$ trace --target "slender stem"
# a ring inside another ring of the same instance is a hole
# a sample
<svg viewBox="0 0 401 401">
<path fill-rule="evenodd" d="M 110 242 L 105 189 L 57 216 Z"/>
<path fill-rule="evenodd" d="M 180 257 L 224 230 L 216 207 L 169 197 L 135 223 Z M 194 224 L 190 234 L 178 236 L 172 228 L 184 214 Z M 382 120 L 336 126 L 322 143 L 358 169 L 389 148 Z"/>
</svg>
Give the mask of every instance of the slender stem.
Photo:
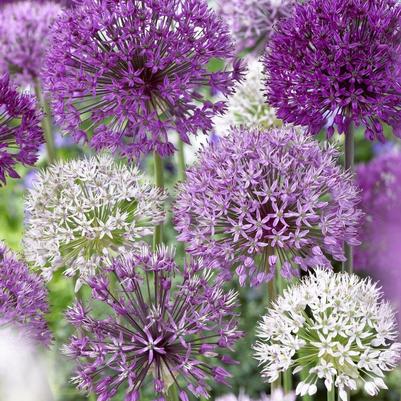
<svg viewBox="0 0 401 401">
<path fill-rule="evenodd" d="M 332 388 L 330 391 L 327 391 L 327 401 L 335 401 L 335 388 L 333 385 Z"/>
<path fill-rule="evenodd" d="M 34 83 L 35 94 L 38 102 L 43 113 L 43 117 L 41 123 L 46 143 L 46 147 L 48 158 L 49 163 L 55 162 L 56 158 L 56 150 L 52 130 L 52 124 L 51 111 L 48 102 L 45 100 L 42 92 L 40 83 L 37 78 Z"/>
<path fill-rule="evenodd" d="M 154 152 L 154 166 L 155 184 L 158 188 L 163 189 L 164 187 L 163 166 L 163 162 L 159 154 L 155 151 Z M 154 250 L 158 247 L 157 246 L 161 244 L 163 240 L 162 236 L 162 232 L 163 224 L 159 224 L 161 225 L 156 226 L 154 231 L 153 244 L 153 248 Z"/>
<path fill-rule="evenodd" d="M 354 173 L 354 137 L 353 126 L 351 123 L 348 129 L 345 134 L 344 165 L 345 170 Z M 349 273 L 353 273 L 353 253 L 352 246 L 346 243 L 344 246 L 344 251 L 346 259 L 342 266 L 342 271 L 345 271 Z"/>
<path fill-rule="evenodd" d="M 292 377 L 292 371 L 290 368 L 283 373 L 283 381 L 284 393 L 286 394 L 290 394 L 292 391 L 292 384 L 293 386 Z"/>
<path fill-rule="evenodd" d="M 180 139 L 179 138 L 178 147 L 178 180 L 183 182 L 186 178 L 186 174 L 185 169 L 186 171 L 185 152 L 185 146 L 184 142 Z"/>
</svg>

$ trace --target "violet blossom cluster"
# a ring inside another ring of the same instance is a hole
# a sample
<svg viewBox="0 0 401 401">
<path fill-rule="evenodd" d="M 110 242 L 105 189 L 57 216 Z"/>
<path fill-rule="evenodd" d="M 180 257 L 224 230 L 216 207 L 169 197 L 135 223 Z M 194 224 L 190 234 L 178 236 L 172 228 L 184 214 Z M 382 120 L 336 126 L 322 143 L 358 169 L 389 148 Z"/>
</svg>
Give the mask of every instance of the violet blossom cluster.
<svg viewBox="0 0 401 401">
<path fill-rule="evenodd" d="M 6 183 L 6 175 L 15 178 L 20 178 L 15 168 L 17 164 L 32 165 L 36 162 L 38 149 L 43 142 L 42 132 L 40 128 L 40 121 L 39 116 L 36 110 L 36 105 L 33 98 L 28 95 L 20 94 L 11 86 L 7 75 L 0 76 L 0 182 Z"/>
<path fill-rule="evenodd" d="M 199 162 L 187 171 L 187 181 L 180 186 L 175 211 L 175 221 L 180 240 L 188 243 L 188 251 L 195 255 L 208 255 L 222 260 L 236 269 L 242 286 L 248 276 L 252 286 L 271 279 L 278 268 L 286 279 L 299 274 L 299 268 L 306 270 L 319 264 L 329 266 L 330 262 L 325 255 L 344 262 L 343 246 L 345 242 L 354 245 L 358 244 L 357 233 L 362 213 L 356 208 L 360 198 L 351 176 L 336 165 L 337 151 L 332 147 L 320 148 L 319 144 L 307 135 L 292 128 L 266 130 L 239 128 L 233 128 L 229 135 L 203 149 L 199 155 Z"/>
<path fill-rule="evenodd" d="M 31 1 L 19 1 L 8 4 L 0 9 L 0 72 L 8 72 L 19 85 L 30 85 L 39 79 L 40 73 L 43 66 L 44 57 L 48 47 L 50 29 L 59 14 L 61 10 L 61 6 L 55 2 L 49 1 L 45 2 Z"/>
<path fill-rule="evenodd" d="M 394 150 L 383 154 L 374 159 L 367 164 L 362 164 L 357 167 L 356 181 L 361 190 L 361 208 L 365 214 L 361 231 L 361 245 L 355 248 L 355 268 L 368 273 L 379 280 L 388 298 L 392 300 L 396 306 L 401 309 L 401 227 L 401 152 Z"/>
<path fill-rule="evenodd" d="M 295 2 L 295 0 L 218 0 L 219 8 L 219 12 L 223 18 L 227 20 L 232 33 L 237 42 L 238 50 L 242 51 L 247 49 L 251 49 L 257 53 L 262 53 L 270 39 L 274 31 L 274 26 L 278 21 L 291 15 Z"/>
<path fill-rule="evenodd" d="M 204 92 L 209 88 L 225 95 L 231 94 L 235 83 L 241 79 L 243 69 L 240 62 L 233 60 L 234 47 L 226 26 L 207 5 L 203 0 L 122 0 L 117 2 L 109 0 L 84 0 L 80 6 L 68 11 L 57 21 L 44 73 L 47 89 L 52 93 L 54 110 L 58 121 L 77 140 L 87 140 L 94 149 L 107 148 L 118 151 L 129 157 L 137 156 L 155 150 L 162 156 L 171 155 L 175 149 L 169 138 L 170 131 L 177 131 L 184 142 L 190 143 L 189 135 L 195 135 L 199 132 L 208 133 L 212 127 L 212 118 L 217 114 L 223 114 L 225 107 L 225 101 L 211 102 Z M 208 62 L 216 59 L 233 61 L 233 67 L 226 66 L 222 69 L 213 72 L 208 69 Z"/>
<path fill-rule="evenodd" d="M 67 312 L 67 319 L 78 329 L 64 352 L 78 361 L 77 375 L 74 380 L 80 389 L 96 393 L 100 401 L 112 400 L 119 390 L 124 389 L 125 400 L 137 401 L 142 384 L 152 381 L 157 400 L 163 400 L 170 386 L 175 386 L 181 401 L 189 401 L 189 393 L 208 398 L 208 382 L 211 378 L 220 383 L 226 383 L 229 373 L 215 362 L 234 363 L 227 352 L 240 336 L 233 310 L 236 298 L 235 292 L 224 292 L 223 283 L 212 271 L 212 264 L 200 259 L 190 259 L 185 265 L 181 276 L 175 277 L 178 270 L 173 251 L 163 247 L 152 253 L 147 246 L 140 251 L 115 259 L 109 270 L 109 276 L 98 275 L 89 280 L 93 298 L 104 306 L 103 318 L 97 316 L 86 306 L 79 302 Z"/>
<path fill-rule="evenodd" d="M 40 278 L 29 271 L 28 267 L 22 262 L 17 259 L 16 255 L 0 241 L 0 328 L 4 327 L 16 329 L 19 335 L 22 335 L 25 340 L 32 341 L 48 345 L 51 339 L 51 335 L 49 331 L 45 317 L 48 311 L 47 294 L 44 284 Z"/>
<path fill-rule="evenodd" d="M 344 134 L 351 124 L 365 127 L 365 135 L 368 139 L 384 141 L 382 122 L 392 126 L 395 135 L 401 136 L 401 78 L 400 69 L 401 39 L 401 4 L 396 0 L 312 0 L 298 4 L 292 16 L 278 23 L 277 30 L 270 43 L 265 60 L 267 77 L 267 91 L 269 104 L 277 108 L 277 116 L 287 122 L 308 127 L 309 131 L 314 135 L 326 127 L 329 138 L 336 131 Z"/>
</svg>

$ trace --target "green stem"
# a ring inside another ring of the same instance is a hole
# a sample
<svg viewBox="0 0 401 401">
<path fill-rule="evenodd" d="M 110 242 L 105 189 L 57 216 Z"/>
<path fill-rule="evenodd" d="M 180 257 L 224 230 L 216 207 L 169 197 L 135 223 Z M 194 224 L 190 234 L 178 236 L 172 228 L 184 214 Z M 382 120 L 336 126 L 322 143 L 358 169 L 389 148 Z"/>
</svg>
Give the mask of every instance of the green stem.
<svg viewBox="0 0 401 401">
<path fill-rule="evenodd" d="M 335 388 L 333 384 L 331 391 L 327 391 L 327 401 L 335 401 Z"/>
<path fill-rule="evenodd" d="M 354 136 L 353 127 L 351 123 L 348 129 L 345 134 L 344 157 L 345 155 L 344 162 L 344 167 L 346 171 L 353 173 L 354 171 Z M 353 253 L 352 246 L 346 243 L 344 246 L 344 251 L 346 259 L 342 266 L 342 271 L 345 271 L 349 273 L 353 273 Z"/>
<path fill-rule="evenodd" d="M 164 189 L 163 165 L 163 162 L 159 154 L 155 151 L 154 152 L 154 166 L 155 184 L 158 188 L 163 189 Z M 157 246 L 161 244 L 163 240 L 162 235 L 163 224 L 159 224 L 161 225 L 156 226 L 154 231 L 153 244 L 153 249 L 154 251 L 157 247 Z"/>
<path fill-rule="evenodd" d="M 292 391 L 293 382 L 292 381 L 292 373 L 291 369 L 289 369 L 283 373 L 283 381 L 284 393 L 286 394 L 290 394 Z"/>
<path fill-rule="evenodd" d="M 56 159 L 56 150 L 52 130 L 52 124 L 51 111 L 48 102 L 45 100 L 42 92 L 40 83 L 37 78 L 34 83 L 35 94 L 40 108 L 43 113 L 43 117 L 41 123 L 45 139 L 48 158 L 49 163 L 53 163 Z"/>
<path fill-rule="evenodd" d="M 182 182 L 185 181 L 186 177 L 186 171 L 185 152 L 185 146 L 184 142 L 180 139 L 179 138 L 178 145 L 178 180 Z"/>
</svg>

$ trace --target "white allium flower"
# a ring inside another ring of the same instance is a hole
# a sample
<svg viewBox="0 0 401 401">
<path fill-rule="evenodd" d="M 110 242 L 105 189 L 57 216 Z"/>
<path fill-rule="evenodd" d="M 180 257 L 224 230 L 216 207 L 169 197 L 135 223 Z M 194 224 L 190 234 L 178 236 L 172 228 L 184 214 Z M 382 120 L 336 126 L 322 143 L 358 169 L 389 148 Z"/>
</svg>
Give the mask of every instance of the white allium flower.
<svg viewBox="0 0 401 401">
<path fill-rule="evenodd" d="M 143 237 L 153 234 L 153 227 L 164 221 L 163 203 L 166 197 L 165 193 L 146 182 L 136 167 L 132 167 L 116 162 L 108 153 L 84 159 L 58 163 L 41 172 L 29 193 L 26 202 L 26 212 L 27 227 L 24 243 L 26 259 L 42 270 L 44 278 L 49 280 L 56 269 L 63 267 L 66 275 L 77 277 L 76 291 L 85 279 L 94 274 L 97 268 L 108 265 L 111 258 L 141 244 Z"/>
<path fill-rule="evenodd" d="M 236 92 L 228 99 L 227 110 L 225 114 L 214 119 L 215 128 L 217 134 L 223 136 L 227 134 L 231 126 L 244 126 L 248 128 L 252 128 L 260 126 L 264 128 L 270 128 L 274 126 L 281 126 L 280 122 L 277 118 L 274 110 L 266 103 L 264 83 L 263 65 L 260 61 L 252 59 L 248 65 L 248 72 L 244 81 L 236 87 Z"/>
<path fill-rule="evenodd" d="M 232 394 L 227 394 L 217 398 L 215 401 L 291 401 L 295 401 L 296 397 L 294 391 L 286 395 L 282 389 L 277 389 L 269 396 L 263 393 L 258 400 L 253 400 L 241 390 L 238 396 Z"/>
<path fill-rule="evenodd" d="M 383 380 L 384 372 L 393 369 L 399 360 L 401 351 L 401 344 L 396 342 L 397 331 L 394 313 L 388 303 L 381 300 L 382 294 L 379 288 L 368 279 L 362 280 L 358 276 L 345 273 L 336 273 L 318 267 L 315 272 L 304 278 L 299 284 L 289 287 L 275 302 L 259 324 L 258 331 L 259 340 L 255 346 L 255 356 L 263 367 L 262 374 L 269 382 L 275 381 L 280 373 L 292 368 L 294 374 L 302 371 L 306 379 L 297 386 L 296 393 L 302 396 L 307 394 L 313 395 L 317 390 L 317 379 L 323 379 L 328 391 L 337 386 L 341 399 L 346 400 L 346 391 L 354 389 L 361 383 L 368 394 L 373 396 L 386 387 Z"/>
</svg>

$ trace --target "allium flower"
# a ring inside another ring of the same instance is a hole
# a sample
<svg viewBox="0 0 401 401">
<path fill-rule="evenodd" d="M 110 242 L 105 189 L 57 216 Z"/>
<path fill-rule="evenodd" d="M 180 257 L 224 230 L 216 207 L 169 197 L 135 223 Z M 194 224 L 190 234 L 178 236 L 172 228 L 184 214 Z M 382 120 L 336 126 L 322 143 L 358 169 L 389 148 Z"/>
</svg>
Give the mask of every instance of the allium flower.
<svg viewBox="0 0 401 401">
<path fill-rule="evenodd" d="M 273 33 L 275 25 L 280 19 L 290 17 L 296 0 L 218 0 L 219 4 L 219 11 L 223 18 L 228 21 L 233 35 L 237 42 L 240 51 L 250 48 L 259 53 L 263 52 Z"/>
<path fill-rule="evenodd" d="M 206 255 L 225 259 L 229 266 L 235 266 L 242 286 L 248 275 L 252 285 L 271 279 L 276 268 L 280 268 L 282 275 L 287 278 L 298 273 L 298 267 L 305 269 L 319 264 L 330 266 L 325 254 L 330 255 L 337 260 L 344 260 L 343 247 L 344 241 L 354 245 L 359 243 L 356 238 L 361 213 L 356 207 L 359 197 L 350 175 L 336 165 L 337 151 L 331 147 L 323 149 L 311 138 L 291 128 L 267 130 L 234 128 L 229 136 L 203 150 L 199 156 L 199 163 L 187 171 L 187 181 L 180 186 L 175 213 L 176 227 L 180 234 L 179 239 L 189 243 L 188 251 L 195 255 Z"/>
<path fill-rule="evenodd" d="M 43 65 L 44 57 L 48 47 L 50 28 L 54 22 L 61 10 L 61 6 L 53 2 L 23 1 L 19 1 L 5 5 L 0 11 L 0 72 L 7 72 L 11 74 L 17 83 L 24 85 L 32 84 L 38 78 Z"/>
<path fill-rule="evenodd" d="M 295 401 L 296 397 L 295 393 L 292 392 L 288 394 L 285 394 L 282 389 L 277 389 L 269 396 L 262 394 L 259 400 L 253 400 L 248 396 L 242 392 L 239 393 L 238 397 L 233 394 L 229 394 L 216 398 L 216 401 Z"/>
<path fill-rule="evenodd" d="M 287 122 L 308 127 L 312 135 L 317 133 L 326 126 L 328 136 L 332 135 L 336 128 L 339 133 L 345 133 L 351 122 L 358 126 L 365 126 L 365 136 L 372 140 L 376 138 L 384 142 L 382 122 L 392 126 L 395 135 L 401 136 L 401 75 L 400 71 L 401 33 L 401 3 L 396 0 L 311 0 L 297 5 L 292 17 L 280 22 L 270 44 L 266 58 L 268 97 L 269 103 L 277 109 L 277 116 Z"/>
<path fill-rule="evenodd" d="M 27 165 L 32 165 L 36 162 L 38 149 L 43 142 L 42 132 L 39 126 L 40 122 L 35 103 L 33 99 L 27 95 L 19 94 L 10 85 L 8 77 L 0 75 L 0 182 L 6 183 L 6 175 L 17 179 L 19 176 L 15 169 L 16 164 L 21 163 Z"/>
<path fill-rule="evenodd" d="M 322 378 L 328 391 L 336 387 L 342 400 L 347 401 L 346 391 L 356 389 L 359 381 L 363 383 L 365 391 L 370 395 L 375 396 L 381 388 L 387 388 L 383 380 L 384 372 L 392 370 L 400 359 L 401 344 L 394 342 L 397 336 L 397 332 L 394 314 L 389 304 L 381 300 L 382 295 L 378 287 L 369 280 L 361 280 L 358 276 L 345 273 L 336 274 L 317 267 L 316 273 L 311 273 L 298 284 L 286 289 L 283 295 L 277 299 L 259 325 L 259 341 L 255 345 L 256 357 L 263 367 L 262 374 L 269 382 L 275 381 L 280 373 L 292 368 L 294 374 L 302 371 L 307 378 L 298 384 L 296 393 L 303 396 L 307 393 L 313 395 L 317 390 L 316 382 Z"/>
<path fill-rule="evenodd" d="M 27 217 L 27 226 L 24 242 L 26 259 L 43 270 L 44 277 L 49 280 L 56 269 L 60 267 L 66 267 L 65 274 L 71 276 L 77 275 L 77 290 L 84 279 L 93 275 L 98 268 L 108 264 L 111 258 L 130 249 L 141 241 L 144 236 L 152 234 L 153 227 L 164 220 L 163 204 L 165 194 L 145 181 L 136 167 L 129 167 L 115 162 L 111 156 L 105 154 L 95 157 L 55 164 L 40 173 L 37 181 L 29 192 L 26 203 Z"/>
<path fill-rule="evenodd" d="M 130 254 L 115 260 L 109 269 L 114 278 L 114 285 L 104 276 L 96 276 L 89 281 L 93 297 L 107 306 L 101 320 L 80 302 L 68 311 L 67 318 L 77 329 L 77 333 L 66 348 L 66 354 L 79 361 L 78 374 L 75 380 L 79 388 L 96 393 L 99 400 L 106 401 L 112 399 L 122 385 L 125 390 L 125 400 L 138 401 L 141 387 L 148 382 L 153 380 L 154 392 L 158 395 L 157 399 L 162 401 L 170 385 L 177 386 L 181 401 L 188 401 L 188 392 L 208 398 L 208 380 L 212 379 L 224 385 L 230 374 L 215 362 L 231 363 L 235 362 L 226 354 L 241 334 L 237 329 L 233 308 L 237 294 L 223 291 L 223 280 L 215 277 L 208 264 L 200 259 L 193 259 L 184 266 L 183 276 L 173 278 L 178 268 L 174 261 L 174 253 L 165 248 L 160 248 L 153 255 L 146 246 L 139 252 Z"/>
<path fill-rule="evenodd" d="M 29 271 L 28 267 L 23 263 L 18 260 L 16 256 L 0 241 L 0 328 L 11 327 L 15 329 L 28 341 L 36 341 L 47 345 L 50 341 L 51 337 L 44 315 L 48 312 L 47 293 L 44 284 L 41 279 Z"/>
<path fill-rule="evenodd" d="M 358 166 L 356 175 L 357 183 L 362 190 L 361 195 L 361 208 L 365 214 L 364 223 L 361 230 L 361 246 L 355 248 L 355 267 L 370 273 L 374 278 L 379 280 L 387 297 L 393 301 L 401 309 L 401 173 L 400 169 L 401 161 L 401 153 L 394 151 L 381 155 L 367 164 Z"/>
<path fill-rule="evenodd" d="M 224 115 L 216 117 L 214 121 L 216 132 L 220 135 L 227 135 L 231 126 L 236 126 L 255 127 L 260 126 L 266 128 L 281 125 L 275 114 L 275 110 L 267 105 L 263 92 L 264 88 L 263 64 L 256 60 L 251 60 L 248 66 L 248 72 L 244 81 L 236 88 L 236 92 L 229 98 L 227 106 L 227 111 Z"/>
<path fill-rule="evenodd" d="M 205 96 L 204 89 L 209 86 L 213 89 L 226 95 L 232 93 L 235 82 L 240 80 L 242 68 L 239 62 L 234 62 L 233 70 L 208 71 L 207 63 L 213 59 L 232 59 L 234 48 L 226 27 L 203 0 L 124 0 L 116 2 L 111 0 L 85 0 L 80 7 L 65 13 L 57 22 L 45 72 L 48 88 L 54 99 L 54 108 L 60 124 L 78 140 L 87 138 L 95 149 L 106 148 L 120 151 L 130 157 L 156 150 L 160 155 L 169 155 L 175 151 L 169 137 L 169 131 L 176 130 L 183 141 L 189 143 L 188 134 L 206 133 L 212 128 L 212 117 L 224 111 L 224 102 L 211 102 Z"/>
</svg>

